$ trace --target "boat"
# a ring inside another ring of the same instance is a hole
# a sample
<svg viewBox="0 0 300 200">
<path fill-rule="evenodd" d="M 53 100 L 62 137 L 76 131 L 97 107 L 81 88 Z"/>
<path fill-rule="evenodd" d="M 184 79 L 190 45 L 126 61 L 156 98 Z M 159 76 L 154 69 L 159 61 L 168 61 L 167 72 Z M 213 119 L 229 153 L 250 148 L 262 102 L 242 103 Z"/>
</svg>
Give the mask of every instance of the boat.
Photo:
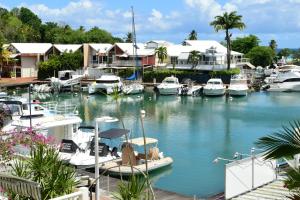
<svg viewBox="0 0 300 200">
<path fill-rule="evenodd" d="M 130 83 L 132 84 L 124 85 L 123 89 L 123 93 L 127 95 L 134 94 L 139 94 L 143 92 L 144 90 L 144 86 L 142 84 L 138 83 Z"/>
<path fill-rule="evenodd" d="M 68 89 L 71 88 L 76 85 L 80 84 L 80 82 L 83 77 L 83 75 L 77 75 L 75 74 L 76 72 L 72 70 L 65 70 L 63 71 L 59 71 L 58 74 L 58 78 L 54 77 L 53 77 L 50 79 L 51 83 L 51 87 L 56 91 L 60 91 L 64 89 Z"/>
<path fill-rule="evenodd" d="M 271 83 L 269 83 L 269 85 L 265 87 L 266 90 L 272 92 L 300 92 L 300 69 L 297 67 L 293 68 L 287 69 L 280 69 L 276 78 L 273 79 Z"/>
<path fill-rule="evenodd" d="M 123 87 L 123 82 L 122 84 L 121 79 L 119 76 L 111 75 L 103 75 L 93 83 L 88 85 L 88 93 L 90 94 L 94 94 L 98 92 L 100 92 L 108 94 L 112 94 L 114 91 L 121 92 Z"/>
<path fill-rule="evenodd" d="M 228 88 L 228 94 L 231 96 L 246 96 L 249 88 L 248 89 L 247 78 L 241 74 L 239 74 L 234 76 L 231 79 L 230 84 Z"/>
<path fill-rule="evenodd" d="M 173 163 L 173 159 L 170 157 L 165 157 L 162 151 L 161 153 L 157 147 L 158 140 L 154 138 L 145 138 L 146 146 L 150 145 L 153 146 L 149 148 L 147 156 L 143 153 L 140 153 L 134 150 L 133 146 L 140 147 L 144 145 L 144 137 L 139 138 L 129 139 L 128 141 L 124 141 L 122 148 L 121 158 L 116 159 L 108 162 L 103 163 L 99 168 L 101 172 L 102 171 L 108 174 L 113 175 L 127 176 L 145 174 L 146 172 L 146 164 L 145 159 L 147 159 L 147 164 L 148 172 L 150 172 L 169 166 Z"/>
<path fill-rule="evenodd" d="M 119 147 L 115 146 L 112 148 L 110 147 L 105 143 L 102 141 L 106 139 L 109 140 L 118 139 L 129 133 L 129 130 L 125 129 L 112 128 L 112 129 L 107 130 L 99 133 L 99 139 L 100 137 L 99 146 L 99 163 L 103 163 L 116 159 L 120 157 L 120 153 L 118 152 L 118 148 Z M 69 162 L 72 165 L 79 169 L 83 169 L 95 167 L 95 144 L 94 137 L 83 151 L 77 151 L 71 158 Z"/>
<path fill-rule="evenodd" d="M 32 89 L 34 91 L 38 93 L 48 93 L 52 92 L 52 87 L 47 84 L 40 84 L 42 85 L 35 84 Z"/>
<path fill-rule="evenodd" d="M 162 82 L 162 83 L 157 86 L 157 88 L 159 92 L 159 94 L 164 95 L 176 95 L 179 93 L 179 89 L 183 86 L 180 84 L 179 83 L 178 78 L 177 78 L 173 76 L 169 77 L 166 77 Z"/>
<path fill-rule="evenodd" d="M 215 78 L 211 79 L 210 78 L 205 86 L 204 85 L 203 91 L 204 95 L 209 96 L 221 96 L 225 94 L 225 87 L 221 79 Z"/>
<path fill-rule="evenodd" d="M 199 96 L 201 94 L 203 87 L 199 85 L 188 84 L 184 84 L 179 90 L 179 93 L 178 94 L 182 96 Z"/>
</svg>

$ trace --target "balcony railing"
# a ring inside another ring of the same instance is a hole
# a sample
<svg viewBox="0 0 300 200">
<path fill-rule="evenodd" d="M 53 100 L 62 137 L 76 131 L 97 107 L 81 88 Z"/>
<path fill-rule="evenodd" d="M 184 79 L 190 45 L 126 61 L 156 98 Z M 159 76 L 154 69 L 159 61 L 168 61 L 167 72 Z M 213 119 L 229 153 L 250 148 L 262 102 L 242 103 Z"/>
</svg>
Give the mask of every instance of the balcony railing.
<svg viewBox="0 0 300 200">
<path fill-rule="evenodd" d="M 115 60 L 117 61 L 113 61 L 112 66 L 123 66 L 127 67 L 134 66 L 141 66 L 142 64 L 143 63 L 139 60 L 140 61 L 126 60 L 127 61 L 119 60 Z"/>
</svg>

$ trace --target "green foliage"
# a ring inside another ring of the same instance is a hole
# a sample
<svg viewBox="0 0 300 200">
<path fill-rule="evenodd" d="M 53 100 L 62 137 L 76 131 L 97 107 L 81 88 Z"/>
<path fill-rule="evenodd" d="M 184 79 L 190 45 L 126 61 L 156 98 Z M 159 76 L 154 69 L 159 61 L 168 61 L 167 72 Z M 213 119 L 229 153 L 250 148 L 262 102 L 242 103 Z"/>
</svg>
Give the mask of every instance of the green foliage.
<svg viewBox="0 0 300 200">
<path fill-rule="evenodd" d="M 118 71 L 118 76 L 122 77 L 123 78 L 127 78 L 131 76 L 134 72 L 134 69 L 126 68 L 128 69 L 123 69 Z"/>
<path fill-rule="evenodd" d="M 39 144 L 32 148 L 30 156 L 27 160 L 17 160 L 13 168 L 13 175 L 32 180 L 40 184 L 41 186 L 41 190 L 42 200 L 44 200 L 68 194 L 73 192 L 77 183 L 75 176 L 75 169 L 74 169 L 63 164 L 63 163 L 59 158 L 57 150 L 51 147 L 44 145 Z"/>
<path fill-rule="evenodd" d="M 280 59 L 282 57 L 286 57 L 290 56 L 293 52 L 292 50 L 288 48 L 283 48 L 285 49 L 281 49 L 278 53 L 277 55 Z"/>
<path fill-rule="evenodd" d="M 200 59 L 200 55 L 201 56 L 199 51 L 194 50 L 189 53 L 188 62 L 192 64 L 192 69 L 194 69 L 197 65 Z"/>
<path fill-rule="evenodd" d="M 135 177 L 137 176 L 132 175 L 129 180 L 128 182 L 121 181 L 118 186 L 118 191 L 114 193 L 113 194 L 114 197 L 119 200 L 142 200 L 149 199 L 148 197 L 147 199 L 146 184 L 146 180 L 141 178 Z"/>
<path fill-rule="evenodd" d="M 7 43 L 14 42 L 42 42 L 71 44 L 92 43 L 106 43 L 123 42 L 122 39 L 114 37 L 108 32 L 97 27 L 92 28 L 91 30 L 85 31 L 83 27 L 77 29 L 73 29 L 68 25 L 59 25 L 53 22 L 47 22 L 43 25 L 40 18 L 30 10 L 24 7 L 19 8 L 13 8 L 10 12 L 4 8 L 0 8 L 0 38 L 3 37 Z"/>
<path fill-rule="evenodd" d="M 133 41 L 132 33 L 130 32 L 128 32 L 125 37 L 124 40 L 126 43 L 132 43 Z"/>
<path fill-rule="evenodd" d="M 273 59 L 275 56 L 275 54 L 273 50 L 269 47 L 262 46 L 258 46 L 251 49 L 246 56 L 249 58 L 251 63 L 256 66 L 260 66 L 265 67 L 272 64 Z"/>
<path fill-rule="evenodd" d="M 277 42 L 273 39 L 272 39 L 269 44 L 269 47 L 275 52 L 276 52 L 277 46 Z"/>
<path fill-rule="evenodd" d="M 190 40 L 196 40 L 199 38 L 197 36 L 197 32 L 194 30 L 192 30 L 187 39 Z"/>
<path fill-rule="evenodd" d="M 246 54 L 253 48 L 259 46 L 259 43 L 260 41 L 258 37 L 254 35 L 250 35 L 248 36 L 242 37 L 238 37 L 232 41 L 232 50 L 242 53 Z"/>
<path fill-rule="evenodd" d="M 238 68 L 235 68 L 228 70 L 214 71 L 210 71 L 209 73 L 211 77 L 217 77 L 222 76 L 226 75 L 225 76 L 229 75 L 229 76 L 233 75 L 238 74 L 240 73 L 240 69 Z"/>
<path fill-rule="evenodd" d="M 194 75 L 196 73 L 192 71 L 188 71 L 172 70 L 158 70 L 154 71 L 148 71 L 144 72 L 143 82 L 152 82 L 155 77 L 156 79 L 156 81 L 160 82 L 165 78 L 172 75 L 177 77 L 178 78 L 182 78 L 190 75 Z"/>
<path fill-rule="evenodd" d="M 57 76 L 57 72 L 63 70 L 74 70 L 81 69 L 82 67 L 83 60 L 83 56 L 81 52 L 77 51 L 73 53 L 66 53 L 66 52 L 60 55 L 52 55 L 49 59 L 49 60 L 42 62 L 39 65 L 38 78 L 40 79 L 44 79 L 49 78 L 54 76 L 54 71 Z"/>
<path fill-rule="evenodd" d="M 159 63 L 163 63 L 164 61 L 167 57 L 167 48 L 162 46 L 160 47 L 159 47 L 155 49 L 155 53 L 159 59 Z"/>
</svg>

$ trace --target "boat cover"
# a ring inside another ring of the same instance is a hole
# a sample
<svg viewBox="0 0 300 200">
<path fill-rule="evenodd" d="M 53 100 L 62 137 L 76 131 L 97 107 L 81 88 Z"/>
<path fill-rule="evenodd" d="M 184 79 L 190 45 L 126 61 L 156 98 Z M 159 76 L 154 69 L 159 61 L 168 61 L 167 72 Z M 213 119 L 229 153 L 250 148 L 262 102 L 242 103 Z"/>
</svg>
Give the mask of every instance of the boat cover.
<svg viewBox="0 0 300 200">
<path fill-rule="evenodd" d="M 118 138 L 130 132 L 128 131 L 130 130 L 125 129 L 113 128 L 111 129 L 110 129 L 106 131 L 100 132 L 99 137 L 102 138 L 107 139 L 111 139 Z"/>
<path fill-rule="evenodd" d="M 129 143 L 139 146 L 143 146 L 144 144 L 144 138 L 142 137 L 139 138 L 129 139 L 128 143 Z M 158 142 L 158 140 L 154 138 L 146 138 L 146 145 L 149 144 L 153 144 Z M 126 142 L 125 140 L 124 142 Z"/>
</svg>

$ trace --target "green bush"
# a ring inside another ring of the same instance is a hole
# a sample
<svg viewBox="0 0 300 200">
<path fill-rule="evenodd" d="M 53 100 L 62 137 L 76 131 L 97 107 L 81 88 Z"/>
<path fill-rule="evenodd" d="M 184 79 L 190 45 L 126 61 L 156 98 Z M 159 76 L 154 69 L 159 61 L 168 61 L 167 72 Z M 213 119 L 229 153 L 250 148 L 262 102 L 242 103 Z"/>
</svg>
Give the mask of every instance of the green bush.
<svg viewBox="0 0 300 200">
<path fill-rule="evenodd" d="M 127 78 L 131 76 L 134 72 L 134 69 L 129 68 L 127 69 L 123 69 L 118 71 L 118 76 L 122 77 L 123 78 Z"/>
<path fill-rule="evenodd" d="M 196 72 L 190 71 L 172 70 L 158 70 L 154 71 L 148 71 L 144 72 L 143 82 L 152 82 L 155 77 L 156 79 L 157 80 L 155 81 L 160 82 L 165 78 L 172 75 L 180 79 L 181 80 L 187 77 L 189 77 L 199 74 Z"/>
<path fill-rule="evenodd" d="M 228 76 L 229 74 L 229 76 L 233 75 L 238 74 L 240 73 L 240 69 L 238 68 L 234 68 L 229 70 L 213 71 L 209 72 L 209 75 L 212 77 L 224 76 Z"/>
</svg>

